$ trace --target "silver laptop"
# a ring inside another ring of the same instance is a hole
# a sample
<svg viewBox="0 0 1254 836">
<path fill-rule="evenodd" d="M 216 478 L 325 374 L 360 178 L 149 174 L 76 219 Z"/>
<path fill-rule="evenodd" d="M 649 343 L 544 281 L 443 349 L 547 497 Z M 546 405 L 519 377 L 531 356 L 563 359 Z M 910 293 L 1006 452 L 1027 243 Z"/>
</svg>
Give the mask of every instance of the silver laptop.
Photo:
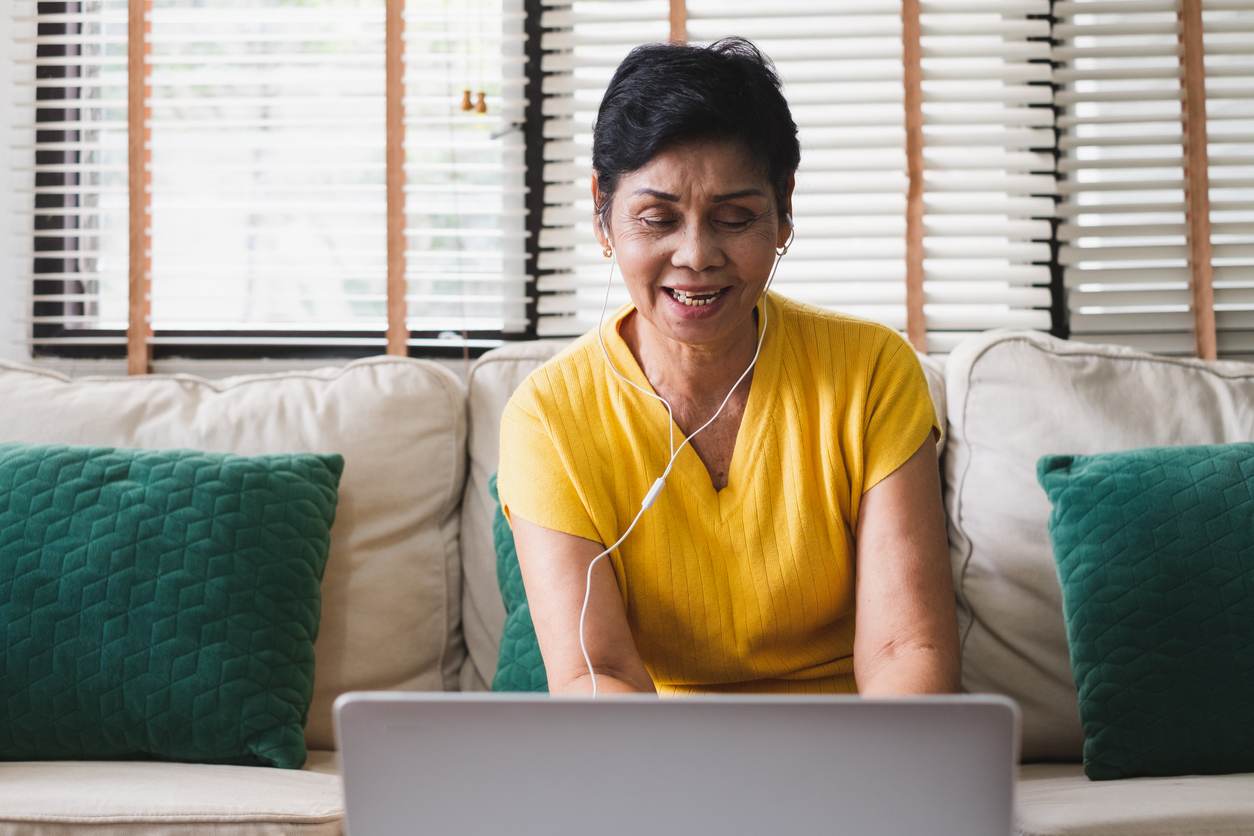
<svg viewBox="0 0 1254 836">
<path fill-rule="evenodd" d="M 1016 706 L 1005 698 L 976 696 L 865 700 L 854 697 L 730 697 L 551 699 L 544 695 L 389 693 L 347 693 L 334 704 L 346 799 L 347 836 L 549 836 L 660 833 L 760 836 L 794 834 L 1009 836 L 1019 722 Z"/>
</svg>

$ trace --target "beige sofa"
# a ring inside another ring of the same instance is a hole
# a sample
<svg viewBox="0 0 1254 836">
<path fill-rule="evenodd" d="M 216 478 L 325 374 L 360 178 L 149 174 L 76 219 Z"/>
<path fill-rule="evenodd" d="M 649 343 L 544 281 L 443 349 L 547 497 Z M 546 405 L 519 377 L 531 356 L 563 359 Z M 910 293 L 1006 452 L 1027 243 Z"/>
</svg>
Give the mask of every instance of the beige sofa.
<svg viewBox="0 0 1254 836">
<path fill-rule="evenodd" d="M 340 452 L 346 460 L 324 591 L 315 698 L 305 735 L 311 754 L 304 770 L 153 763 L 0 763 L 0 835 L 55 836 L 73 831 L 110 835 L 336 833 L 344 829 L 329 707 L 339 692 L 362 689 L 469 690 L 486 688 L 495 671 L 496 643 L 505 617 L 496 584 L 487 480 L 496 467 L 498 418 L 512 390 L 560 347 L 560 343 L 521 343 L 484 355 L 464 382 L 436 363 L 380 357 L 322 371 L 208 381 L 187 377 L 75 379 L 15 364 L 0 364 L 0 439 L 220 450 L 244 453 L 287 451 Z M 1025 763 L 1018 789 L 1019 829 L 1029 834 L 1254 834 L 1254 775 L 1088 782 L 1078 762 L 1082 740 L 1046 526 L 1049 505 L 1035 481 L 1035 459 L 1046 452 L 1092 452 L 1146 445 L 1254 440 L 1254 365 L 1168 360 L 1119 349 L 1062 342 L 1034 333 L 993 332 L 960 345 L 944 365 L 924 359 L 934 398 L 949 427 L 943 448 L 947 510 L 964 643 L 964 687 L 1011 695 L 1023 707 L 1023 751 Z"/>
</svg>

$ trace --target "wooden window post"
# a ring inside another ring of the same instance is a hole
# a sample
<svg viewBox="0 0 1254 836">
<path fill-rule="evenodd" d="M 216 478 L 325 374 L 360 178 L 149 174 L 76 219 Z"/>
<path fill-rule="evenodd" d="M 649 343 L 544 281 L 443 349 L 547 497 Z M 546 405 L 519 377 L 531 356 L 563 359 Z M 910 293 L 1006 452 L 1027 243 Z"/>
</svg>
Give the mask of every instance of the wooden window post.
<svg viewBox="0 0 1254 836">
<path fill-rule="evenodd" d="M 670 40 L 675 43 L 686 43 L 688 39 L 687 32 L 687 19 L 686 0 L 670 0 L 670 11 L 669 15 L 670 29 Z"/>
<path fill-rule="evenodd" d="M 387 274 L 387 355 L 408 356 L 406 253 L 405 157 L 404 92 L 404 0 L 386 0 L 385 34 L 386 120 Z"/>
<path fill-rule="evenodd" d="M 151 90 L 148 58 L 151 52 L 149 15 L 153 0 L 128 0 L 128 185 L 129 207 L 129 266 L 127 350 L 127 368 L 130 375 L 147 374 L 151 368 L 151 234 L 150 215 L 151 157 L 150 106 Z"/>
<path fill-rule="evenodd" d="M 908 186 L 906 212 L 906 330 L 909 341 L 917 351 L 927 351 L 926 322 L 924 312 L 924 167 L 923 149 L 924 141 L 921 82 L 921 32 L 919 0 L 902 0 L 903 76 Z"/>
<path fill-rule="evenodd" d="M 1182 0 L 1180 41 L 1182 46 L 1184 143 L 1185 198 L 1196 356 L 1203 359 L 1217 359 L 1217 342 L 1214 301 L 1209 190 L 1204 49 L 1201 0 Z"/>
</svg>

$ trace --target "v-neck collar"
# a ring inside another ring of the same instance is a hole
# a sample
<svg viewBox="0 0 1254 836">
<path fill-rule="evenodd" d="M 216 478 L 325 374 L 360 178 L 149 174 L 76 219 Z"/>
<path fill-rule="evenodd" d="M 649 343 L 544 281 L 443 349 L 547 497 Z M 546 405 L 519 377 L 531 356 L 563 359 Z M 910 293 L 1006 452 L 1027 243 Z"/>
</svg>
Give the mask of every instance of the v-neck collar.
<svg viewBox="0 0 1254 836">
<path fill-rule="evenodd" d="M 782 312 L 778 295 L 768 292 L 757 304 L 758 322 L 766 321 L 767 329 L 751 380 L 749 394 L 738 431 L 728 474 L 728 484 L 720 491 L 715 491 L 707 468 L 690 444 L 680 452 L 668 481 L 668 488 L 679 487 L 677 480 L 708 502 L 717 504 L 721 517 L 725 518 L 742 503 L 749 470 L 753 467 L 763 442 L 778 390 L 782 341 L 779 334 Z M 647 392 L 657 395 L 619 331 L 623 320 L 636 309 L 629 302 L 602 326 L 602 334 L 609 357 L 623 376 Z M 666 408 L 661 401 L 648 398 L 649 426 L 664 435 L 670 429 L 674 434 L 676 447 L 682 445 L 686 437 L 682 430 L 668 418 Z"/>
</svg>

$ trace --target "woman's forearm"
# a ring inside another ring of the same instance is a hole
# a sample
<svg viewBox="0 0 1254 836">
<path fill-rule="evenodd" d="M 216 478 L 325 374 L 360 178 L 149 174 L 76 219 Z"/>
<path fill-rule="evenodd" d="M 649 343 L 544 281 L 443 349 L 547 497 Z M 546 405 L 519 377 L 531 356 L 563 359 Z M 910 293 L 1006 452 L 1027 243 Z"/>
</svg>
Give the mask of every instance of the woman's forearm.
<svg viewBox="0 0 1254 836">
<path fill-rule="evenodd" d="M 860 694 L 878 696 L 956 692 L 960 687 L 960 645 L 951 570 L 934 439 L 929 436 L 907 462 L 863 494 L 858 530 L 856 576 L 857 607 L 854 646 L 854 671 Z"/>
<path fill-rule="evenodd" d="M 913 649 L 904 649 L 882 660 L 863 676 L 858 677 L 859 694 L 866 697 L 901 696 L 916 694 L 932 694 L 957 693 L 960 689 L 960 664 L 953 653 L 933 647 L 921 647 Z"/>
<path fill-rule="evenodd" d="M 651 680 L 646 682 L 640 681 L 638 677 L 621 676 L 610 672 L 601 672 L 596 675 L 596 690 L 598 695 L 609 694 L 639 693 L 656 694 L 656 690 Z M 569 696 L 592 695 L 592 677 L 586 672 L 556 683 L 551 683 L 550 692 L 557 696 Z"/>
<path fill-rule="evenodd" d="M 593 689 L 585 658 L 590 656 L 597 674 L 597 693 L 655 693 L 652 679 L 635 645 L 614 571 L 608 560 L 593 566 L 594 560 L 604 550 L 603 544 L 538 526 L 514 514 L 512 522 L 520 566 L 529 601 L 537 640 L 549 677 L 550 694 L 591 694 Z"/>
</svg>

